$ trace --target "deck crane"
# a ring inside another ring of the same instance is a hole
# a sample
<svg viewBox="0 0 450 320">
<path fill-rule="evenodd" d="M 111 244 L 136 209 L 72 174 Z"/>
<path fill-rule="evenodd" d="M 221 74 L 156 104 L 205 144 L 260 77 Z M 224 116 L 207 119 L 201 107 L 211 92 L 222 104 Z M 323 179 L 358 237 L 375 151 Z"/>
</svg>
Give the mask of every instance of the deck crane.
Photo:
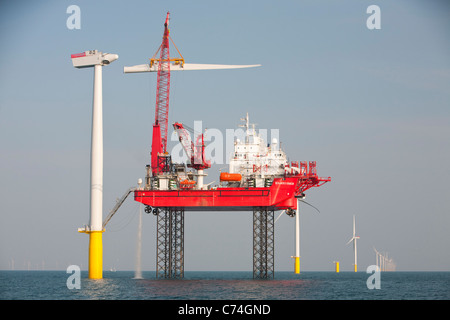
<svg viewBox="0 0 450 320">
<path fill-rule="evenodd" d="M 198 64 L 186 63 L 183 57 L 170 36 L 169 23 L 169 18 L 170 12 L 167 12 L 166 18 L 164 24 L 164 30 L 162 42 L 159 48 L 151 59 L 149 64 L 145 64 L 128 67 L 124 67 L 124 73 L 157 72 L 157 88 L 156 97 L 155 120 L 153 127 L 153 131 L 151 153 L 151 168 L 153 176 L 157 176 L 167 170 L 168 167 L 167 162 L 169 158 L 167 150 L 168 121 L 170 83 L 170 77 L 171 71 L 195 70 L 230 69 L 254 67 L 261 65 L 229 65 L 207 64 Z M 170 57 L 169 43 L 172 42 L 180 57 L 178 58 Z M 159 52 L 159 59 L 157 56 Z"/>
<path fill-rule="evenodd" d="M 186 129 L 182 123 L 174 123 L 173 126 L 178 135 L 180 143 L 181 143 L 186 153 L 189 163 L 186 165 L 197 170 L 197 189 L 203 189 L 203 178 L 205 175 L 202 171 L 211 167 L 211 161 L 205 159 L 205 148 L 204 137 L 203 133 L 198 134 L 195 145 L 191 138 L 186 126 Z M 192 129 L 191 131 L 195 134 Z"/>
<path fill-rule="evenodd" d="M 197 170 L 201 170 L 206 169 L 211 167 L 211 162 L 205 158 L 205 151 L 204 136 L 202 133 L 197 136 L 196 143 L 192 141 L 190 136 L 188 127 L 184 127 L 182 123 L 174 123 L 173 126 L 179 137 L 179 140 L 183 147 L 190 162 L 187 166 L 193 168 Z"/>
</svg>

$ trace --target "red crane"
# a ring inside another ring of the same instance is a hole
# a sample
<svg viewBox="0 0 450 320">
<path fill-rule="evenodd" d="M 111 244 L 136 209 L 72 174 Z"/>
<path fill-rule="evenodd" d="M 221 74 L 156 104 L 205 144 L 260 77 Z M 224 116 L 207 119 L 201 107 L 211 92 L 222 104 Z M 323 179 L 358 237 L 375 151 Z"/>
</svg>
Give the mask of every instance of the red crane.
<svg viewBox="0 0 450 320">
<path fill-rule="evenodd" d="M 205 64 L 198 64 L 186 63 L 180 52 L 174 43 L 170 36 L 169 23 L 169 18 L 170 12 L 167 12 L 164 28 L 162 43 L 157 51 L 151 59 L 149 64 L 138 65 L 130 67 L 124 67 L 124 73 L 157 72 L 157 90 L 156 97 L 155 120 L 153 127 L 153 131 L 151 153 L 151 163 L 152 175 L 156 176 L 167 170 L 167 166 L 169 159 L 167 150 L 169 98 L 170 86 L 170 77 L 171 71 L 190 70 L 233 69 L 255 67 L 261 65 L 227 65 Z M 178 58 L 170 57 L 169 46 L 169 40 L 172 42 L 180 57 Z M 159 58 L 156 57 L 159 52 Z"/>
<path fill-rule="evenodd" d="M 164 32 L 161 46 L 155 54 L 155 57 L 159 50 L 160 56 L 159 60 L 152 58 L 150 63 L 158 62 L 157 83 L 156 103 L 155 114 L 155 122 L 153 125 L 153 131 L 151 157 L 151 167 L 154 176 L 161 172 L 162 166 L 159 164 L 158 157 L 159 156 L 167 152 L 168 120 L 169 101 L 170 83 L 170 66 L 169 43 L 169 13 L 168 11 L 164 25 Z"/>
</svg>

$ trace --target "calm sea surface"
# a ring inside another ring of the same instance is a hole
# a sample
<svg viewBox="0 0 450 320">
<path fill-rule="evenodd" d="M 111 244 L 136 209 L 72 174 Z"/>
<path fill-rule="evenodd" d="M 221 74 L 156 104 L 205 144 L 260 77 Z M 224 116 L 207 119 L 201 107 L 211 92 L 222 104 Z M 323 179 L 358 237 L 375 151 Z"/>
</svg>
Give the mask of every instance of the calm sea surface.
<svg viewBox="0 0 450 320">
<path fill-rule="evenodd" d="M 66 282 L 70 275 L 64 271 L 0 271 L 0 300 L 94 300 L 98 299 L 109 300 L 153 300 L 157 299 L 170 300 L 297 300 L 305 299 L 314 300 L 450 300 L 450 272 L 389 272 L 381 273 L 380 280 L 381 288 L 369 290 L 366 283 L 370 274 L 363 272 L 354 273 L 350 272 L 304 272 L 298 276 L 291 272 L 275 272 L 275 280 L 252 280 L 252 272 L 185 272 L 185 280 L 155 280 L 155 272 L 143 272 L 143 279 L 133 279 L 134 272 L 121 271 L 113 272 L 105 271 L 102 280 L 88 280 L 86 271 L 81 271 L 81 289 L 68 289 Z"/>
</svg>

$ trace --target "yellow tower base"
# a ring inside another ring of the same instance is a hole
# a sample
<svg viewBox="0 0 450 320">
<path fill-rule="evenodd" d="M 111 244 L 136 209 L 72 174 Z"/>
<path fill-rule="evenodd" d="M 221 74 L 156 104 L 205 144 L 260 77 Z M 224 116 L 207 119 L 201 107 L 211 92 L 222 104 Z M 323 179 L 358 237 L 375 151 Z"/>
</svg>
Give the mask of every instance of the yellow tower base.
<svg viewBox="0 0 450 320">
<path fill-rule="evenodd" d="M 294 257 L 295 259 L 295 272 L 296 274 L 300 274 L 300 257 Z"/>
<path fill-rule="evenodd" d="M 340 270 L 339 261 L 335 261 L 334 264 L 335 262 L 335 272 L 338 273 L 339 273 Z"/>
<path fill-rule="evenodd" d="M 357 272 L 357 265 L 355 263 L 354 268 L 354 272 Z"/>
<path fill-rule="evenodd" d="M 89 246 L 89 279 L 102 279 L 103 267 L 103 256 L 102 233 L 103 231 L 92 231 L 88 233 L 90 237 Z"/>
<path fill-rule="evenodd" d="M 87 231 L 83 230 L 78 232 L 89 234 L 90 239 L 89 242 L 89 277 L 91 279 L 103 279 L 103 252 L 102 235 L 103 231 Z"/>
</svg>

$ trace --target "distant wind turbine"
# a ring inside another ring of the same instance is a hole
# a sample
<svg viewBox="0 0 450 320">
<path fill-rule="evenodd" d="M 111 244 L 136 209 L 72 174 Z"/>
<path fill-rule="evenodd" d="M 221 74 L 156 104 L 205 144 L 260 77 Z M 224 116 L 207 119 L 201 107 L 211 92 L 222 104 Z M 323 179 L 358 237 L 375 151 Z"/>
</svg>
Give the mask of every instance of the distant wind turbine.
<svg viewBox="0 0 450 320">
<path fill-rule="evenodd" d="M 355 215 L 353 215 L 353 234 L 352 238 L 348 241 L 347 245 L 351 242 L 353 241 L 354 260 L 354 271 L 357 272 L 357 245 L 356 240 L 360 238 L 359 236 L 356 236 L 355 225 Z"/>
</svg>

